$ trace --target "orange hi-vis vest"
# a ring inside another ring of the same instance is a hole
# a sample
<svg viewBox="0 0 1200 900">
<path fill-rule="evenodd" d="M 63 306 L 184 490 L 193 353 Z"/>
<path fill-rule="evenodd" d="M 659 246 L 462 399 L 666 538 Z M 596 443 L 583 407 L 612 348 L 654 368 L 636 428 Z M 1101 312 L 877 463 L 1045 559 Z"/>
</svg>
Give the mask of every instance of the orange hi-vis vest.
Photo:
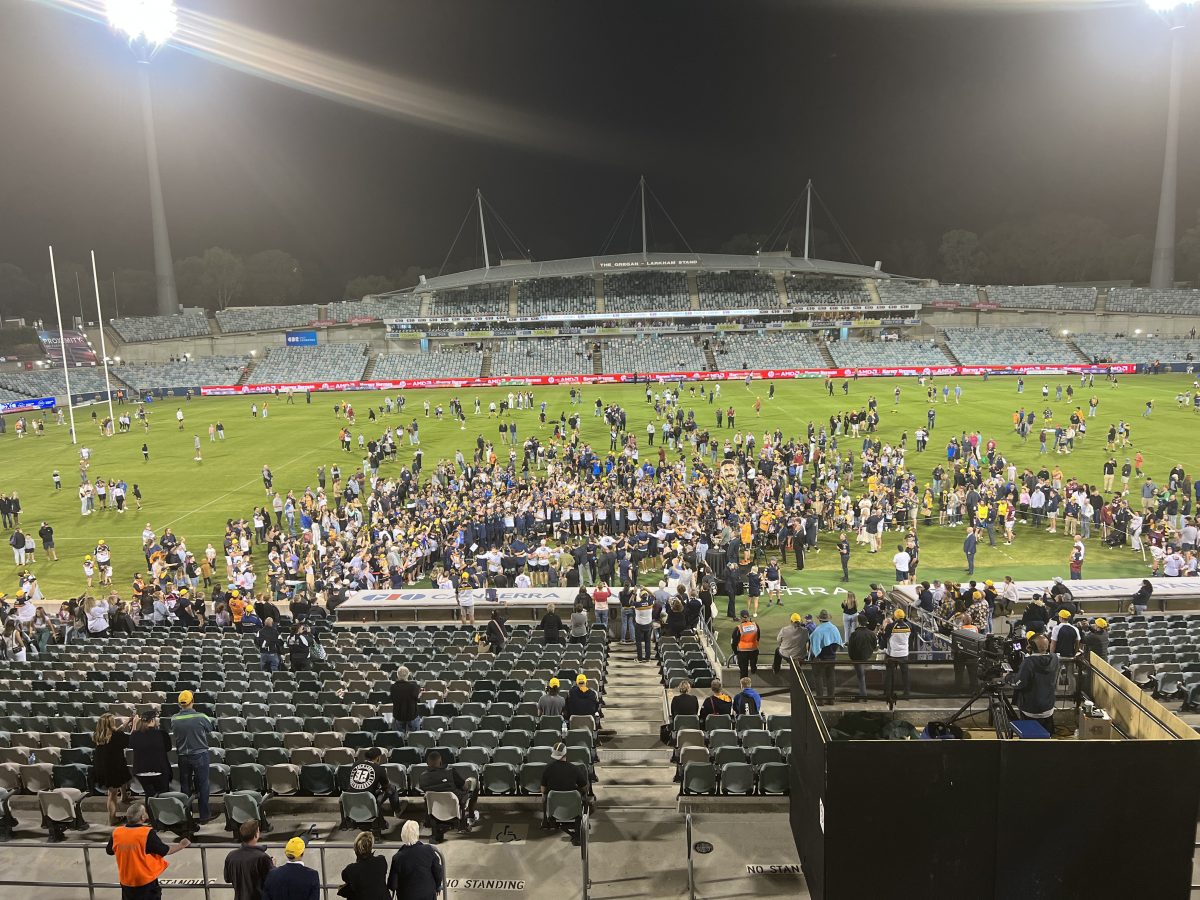
<svg viewBox="0 0 1200 900">
<path fill-rule="evenodd" d="M 152 883 L 168 868 L 168 864 L 164 858 L 147 854 L 145 848 L 150 825 L 133 827 L 123 826 L 116 828 L 112 834 L 113 854 L 117 863 L 120 885 L 128 887 L 140 887 Z"/>
<path fill-rule="evenodd" d="M 739 636 L 737 649 L 740 651 L 750 651 L 757 650 L 759 645 L 760 630 L 756 623 L 750 622 L 743 622 L 738 627 Z"/>
</svg>

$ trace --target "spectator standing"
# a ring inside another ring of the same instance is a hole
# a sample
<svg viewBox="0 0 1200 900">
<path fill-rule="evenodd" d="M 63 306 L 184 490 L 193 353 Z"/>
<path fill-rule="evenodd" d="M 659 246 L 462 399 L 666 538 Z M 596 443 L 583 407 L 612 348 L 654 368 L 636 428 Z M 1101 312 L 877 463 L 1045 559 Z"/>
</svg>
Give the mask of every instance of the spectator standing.
<svg viewBox="0 0 1200 900">
<path fill-rule="evenodd" d="M 911 691 L 909 664 L 908 660 L 913 633 L 904 608 L 897 608 L 884 630 L 886 670 L 885 694 L 891 699 L 894 695 L 896 672 L 898 668 L 903 684 L 903 699 L 909 699 Z"/>
<path fill-rule="evenodd" d="M 166 792 L 171 780 L 172 769 L 168 754 L 171 748 L 170 736 L 160 728 L 158 710 L 150 709 L 140 713 L 134 724 L 134 729 L 129 738 L 129 746 L 133 751 L 132 773 L 138 780 L 147 798 Z"/>
<path fill-rule="evenodd" d="M 129 745 L 129 732 L 113 713 L 104 713 L 99 719 L 93 733 L 95 748 L 93 756 L 93 774 L 97 789 L 106 792 L 109 825 L 118 825 L 120 820 L 117 814 L 118 802 L 126 796 L 131 777 L 129 768 L 125 760 L 125 752 Z"/>
<path fill-rule="evenodd" d="M 273 617 L 267 616 L 255 639 L 260 651 L 260 663 L 263 672 L 274 672 L 280 669 L 282 661 L 282 637 Z"/>
<path fill-rule="evenodd" d="M 167 845 L 148 824 L 148 817 L 145 805 L 141 801 L 133 803 L 126 812 L 125 825 L 115 828 L 106 846 L 106 852 L 115 858 L 118 871 L 118 879 L 122 887 L 122 900 L 156 900 L 162 896 L 159 877 L 169 868 L 165 858 L 189 847 L 191 842 L 185 838 L 176 843 Z"/>
<path fill-rule="evenodd" d="M 302 859 L 306 848 L 303 840 L 298 837 L 292 837 L 285 846 L 286 863 L 271 870 L 264 880 L 262 895 L 262 900 L 318 900 L 320 889 L 320 878 L 317 872 L 303 864 Z"/>
<path fill-rule="evenodd" d="M 578 603 L 575 607 L 570 620 L 570 639 L 571 643 L 582 644 L 586 644 L 588 639 L 588 633 L 590 629 L 589 619 L 586 610 Z"/>
<path fill-rule="evenodd" d="M 817 625 L 810 636 L 810 654 L 813 660 L 828 664 L 813 666 L 818 688 L 818 703 L 831 703 L 834 695 L 834 670 L 832 664 L 836 657 L 838 647 L 842 645 L 842 637 L 836 626 L 832 622 L 828 610 L 822 609 L 818 615 Z"/>
<path fill-rule="evenodd" d="M 388 885 L 388 864 L 385 858 L 374 853 L 374 835 L 370 832 L 361 832 L 354 842 L 355 861 L 344 868 L 341 874 L 343 885 L 338 891 L 338 895 L 346 900 L 391 900 Z"/>
<path fill-rule="evenodd" d="M 855 668 L 858 687 L 858 695 L 860 699 L 866 699 L 866 667 L 865 663 L 873 659 L 878 648 L 878 639 L 871 621 L 864 615 L 857 616 L 857 626 L 848 639 L 848 657 L 855 662 Z"/>
<path fill-rule="evenodd" d="M 226 884 L 233 885 L 234 900 L 262 900 L 264 882 L 274 866 L 273 859 L 257 844 L 260 837 L 260 823 L 256 820 L 248 820 L 239 826 L 237 834 L 241 846 L 228 854 L 224 862 L 223 877 Z"/>
<path fill-rule="evenodd" d="M 652 596 L 647 590 L 640 590 L 634 605 L 634 624 L 636 649 L 638 661 L 648 661 L 652 660 L 651 643 L 651 636 L 653 628 L 653 621 L 654 601 Z"/>
<path fill-rule="evenodd" d="M 419 705 L 420 686 L 411 680 L 411 671 L 404 665 L 396 670 L 391 690 L 393 726 L 396 730 L 403 732 L 418 730 L 420 726 Z"/>
<path fill-rule="evenodd" d="M 179 779 L 182 792 L 197 796 L 200 822 L 205 823 L 211 819 L 209 804 L 210 736 L 215 729 L 215 721 L 208 716 L 194 709 L 194 697 L 192 691 L 184 690 L 178 696 L 180 711 L 172 717 L 171 723 L 179 764 Z"/>
<path fill-rule="evenodd" d="M 731 634 L 731 648 L 737 660 L 740 676 L 745 679 L 750 671 L 757 672 L 757 665 L 761 630 L 757 624 L 753 621 L 749 610 L 742 610 L 740 614 L 740 621 Z"/>
<path fill-rule="evenodd" d="M 435 849 L 419 840 L 420 827 L 416 821 L 409 820 L 405 822 L 401 830 L 401 847 L 393 856 L 388 875 L 387 886 L 393 893 L 395 900 L 436 900 L 442 887 L 444 876 L 441 860 Z"/>
<path fill-rule="evenodd" d="M 563 624 L 561 619 L 556 612 L 554 604 L 548 604 L 546 613 L 541 620 L 539 627 L 543 630 L 543 639 L 546 644 L 562 644 L 561 635 Z"/>
</svg>

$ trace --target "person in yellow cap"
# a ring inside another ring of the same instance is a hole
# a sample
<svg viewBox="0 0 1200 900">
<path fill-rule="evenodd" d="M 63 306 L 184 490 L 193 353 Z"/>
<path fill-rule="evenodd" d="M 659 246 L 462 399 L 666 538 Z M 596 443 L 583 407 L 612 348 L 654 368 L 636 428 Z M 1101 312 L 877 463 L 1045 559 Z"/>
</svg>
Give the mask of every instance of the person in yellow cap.
<svg viewBox="0 0 1200 900">
<path fill-rule="evenodd" d="M 810 633 L 803 623 L 803 619 L 799 613 L 793 613 L 789 618 L 789 623 L 779 630 L 777 638 L 777 643 L 774 653 L 772 670 L 775 674 L 779 674 L 785 658 L 792 661 L 798 666 L 808 657 Z"/>
<path fill-rule="evenodd" d="M 216 723 L 212 718 L 194 709 L 194 696 L 191 690 L 182 690 L 178 696 L 179 711 L 171 719 L 172 734 L 178 758 L 179 773 L 181 792 L 197 796 L 200 822 L 205 823 L 211 819 L 209 804 L 210 735 L 216 730 Z"/>
<path fill-rule="evenodd" d="M 262 900 L 317 900 L 320 890 L 320 878 L 318 872 L 304 865 L 303 858 L 306 847 L 304 841 L 298 837 L 293 837 L 285 845 L 285 864 L 274 868 L 267 876 L 263 883 Z"/>
<path fill-rule="evenodd" d="M 1050 653 L 1057 653 L 1062 659 L 1069 659 L 1075 656 L 1080 650 L 1080 630 L 1071 620 L 1072 616 L 1070 610 L 1062 609 L 1057 614 L 1058 621 L 1052 626 L 1050 634 Z"/>
<path fill-rule="evenodd" d="M 555 677 L 549 679 L 547 690 L 538 701 L 538 712 L 540 716 L 562 716 L 566 703 L 566 698 L 560 694 L 560 680 Z"/>
<path fill-rule="evenodd" d="M 886 625 L 884 632 L 884 645 L 886 666 L 885 679 L 885 693 L 889 699 L 894 696 L 895 678 L 898 671 L 903 684 L 903 699 L 910 699 L 910 676 L 908 660 L 911 647 L 915 639 L 915 633 L 908 621 L 904 607 L 899 607 L 893 613 L 891 621 Z"/>
<path fill-rule="evenodd" d="M 599 701 L 597 692 L 588 686 L 588 679 L 585 674 L 581 673 L 576 676 L 576 682 L 567 695 L 563 716 L 569 720 L 572 716 L 579 715 L 591 716 L 598 729 Z"/>
<path fill-rule="evenodd" d="M 1109 647 L 1108 622 L 1103 616 L 1092 619 L 1087 631 L 1081 639 L 1083 653 L 1085 658 L 1089 652 L 1106 661 Z"/>
</svg>

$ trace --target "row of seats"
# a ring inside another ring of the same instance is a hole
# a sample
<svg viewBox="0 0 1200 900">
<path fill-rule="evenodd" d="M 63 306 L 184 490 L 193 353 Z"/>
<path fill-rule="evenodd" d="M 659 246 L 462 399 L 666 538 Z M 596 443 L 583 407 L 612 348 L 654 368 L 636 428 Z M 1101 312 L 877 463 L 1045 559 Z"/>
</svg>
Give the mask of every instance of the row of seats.
<svg viewBox="0 0 1200 900">
<path fill-rule="evenodd" d="M 215 317 L 222 331 L 226 333 L 241 333 L 267 331 L 304 327 L 319 319 L 319 308 L 312 304 L 256 307 L 233 307 L 216 311 Z"/>
<path fill-rule="evenodd" d="M 827 345 L 835 362 L 839 367 L 923 366 L 946 366 L 951 364 L 951 360 L 935 342 L 914 340 L 884 341 L 872 341 L 851 339 L 831 342 Z"/>
<path fill-rule="evenodd" d="M 945 329 L 948 347 L 955 357 L 964 365 L 1051 365 L 1082 361 L 1067 343 L 1053 336 L 1046 329 L 1011 327 L 954 327 Z"/>
<path fill-rule="evenodd" d="M 1073 341 L 1085 354 L 1094 359 L 1103 359 L 1119 362 L 1143 363 L 1157 360 L 1169 363 L 1180 363 L 1200 358 L 1200 340 L 1185 338 L 1144 337 L 1140 338 L 1089 333 L 1071 334 Z"/>
<path fill-rule="evenodd" d="M 691 337 L 658 334 L 653 336 L 641 336 L 634 338 L 615 338 L 606 342 L 602 350 L 603 371 L 614 373 L 633 373 L 674 371 L 705 370 L 707 365 L 704 353 Z"/>
<path fill-rule="evenodd" d="M 700 272 L 697 276 L 699 302 L 702 309 L 738 309 L 779 307 L 779 297 L 774 278 L 770 275 L 758 272 Z"/>
<path fill-rule="evenodd" d="M 592 358 L 587 344 L 575 339 L 544 339 L 508 342 L 491 351 L 491 371 L 494 376 L 532 376 L 550 374 L 592 374 L 594 370 Z"/>
<path fill-rule="evenodd" d="M 379 380 L 402 379 L 459 378 L 478 377 L 481 371 L 482 355 L 474 349 L 462 349 L 445 348 L 422 353 L 418 352 L 378 354 L 372 376 Z"/>
<path fill-rule="evenodd" d="M 789 275 L 784 279 L 789 303 L 794 306 L 817 305 L 862 305 L 870 302 L 870 296 L 864 284 L 857 280 L 831 280 L 818 281 L 808 276 Z"/>
<path fill-rule="evenodd" d="M 1200 290 L 1158 290 L 1138 288 L 1112 288 L 1109 293 L 1106 308 L 1109 312 L 1143 313 L 1161 315 L 1184 315 L 1195 316 L 1200 315 Z"/>
<path fill-rule="evenodd" d="M 395 318 L 415 318 L 419 316 L 421 307 L 421 298 L 415 295 L 389 295 L 386 299 L 372 296 L 352 301 L 336 301 L 329 303 L 326 309 L 326 316 L 330 321 L 341 323 L 364 319 L 383 320 Z"/>
<path fill-rule="evenodd" d="M 52 396 L 64 401 L 68 394 L 65 375 L 61 369 L 14 372 L 0 372 L 0 387 L 22 397 L 43 397 Z M 75 367 L 70 370 L 70 385 L 72 394 L 102 393 L 107 389 L 103 367 Z M 123 387 L 114 370 L 109 370 L 113 391 Z"/>
<path fill-rule="evenodd" d="M 726 332 L 718 342 L 713 354 L 718 368 L 723 370 L 748 368 L 757 369 L 825 368 L 827 364 L 817 344 L 808 334 L 801 332 L 782 332 L 768 331 L 759 333 L 749 332 Z"/>
<path fill-rule="evenodd" d="M 437 292 L 433 294 L 428 315 L 435 317 L 461 318 L 468 321 L 483 316 L 507 316 L 509 312 L 510 285 L 504 283 L 475 285 L 464 288 Z"/>
<path fill-rule="evenodd" d="M 650 313 L 663 310 L 688 310 L 691 306 L 686 275 L 680 272 L 631 272 L 607 276 L 604 283 L 605 308 L 607 312 L 645 312 Z"/>
<path fill-rule="evenodd" d="M 175 315 L 165 316 L 147 316 L 116 318 L 110 319 L 109 324 L 125 342 L 142 342 L 207 336 L 212 333 L 206 312 L 199 309 L 189 309 Z"/>
<path fill-rule="evenodd" d="M 571 276 L 567 277 L 532 279 L 518 283 L 518 311 L 521 316 L 564 315 L 596 312 L 596 282 L 592 276 Z"/>
<path fill-rule="evenodd" d="M 255 383 L 295 383 L 307 381 L 354 381 L 362 379 L 367 363 L 366 344 L 361 342 L 327 344 L 314 347 L 272 347 L 265 358 L 253 368 L 250 378 Z"/>
<path fill-rule="evenodd" d="M 966 306 L 973 305 L 979 301 L 978 287 L 971 285 L 943 285 L 927 286 L 892 280 L 881 280 L 876 284 L 882 304 L 920 304 L 924 306 L 936 303 L 951 302 Z"/>
<path fill-rule="evenodd" d="M 1055 285 L 988 285 L 985 290 L 988 302 L 1007 308 L 1054 310 L 1074 310 L 1081 311 L 1092 310 L 1096 307 L 1097 292 L 1095 287 L 1067 287 Z"/>
<path fill-rule="evenodd" d="M 231 385 L 237 383 L 247 362 L 244 358 L 231 356 L 211 356 L 173 362 L 130 364 L 116 370 L 123 382 L 140 395 L 159 389 L 180 389 L 208 385 Z"/>
</svg>

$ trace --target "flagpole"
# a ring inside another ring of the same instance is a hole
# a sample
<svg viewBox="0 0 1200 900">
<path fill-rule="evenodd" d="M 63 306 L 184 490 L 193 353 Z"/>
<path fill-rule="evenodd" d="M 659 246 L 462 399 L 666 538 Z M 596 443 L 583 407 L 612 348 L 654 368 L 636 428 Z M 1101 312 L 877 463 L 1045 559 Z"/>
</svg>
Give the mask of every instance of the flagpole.
<svg viewBox="0 0 1200 900">
<path fill-rule="evenodd" d="M 112 400 L 112 393 L 109 373 L 109 369 L 104 330 L 104 326 L 99 285 L 94 249 L 91 253 L 91 258 L 96 295 L 99 331 L 106 387 L 106 394 L 108 399 L 109 417 L 110 428 L 115 432 L 116 423 Z"/>
<path fill-rule="evenodd" d="M 73 413 L 73 405 L 69 377 L 69 368 L 63 328 L 59 295 L 54 260 L 53 249 L 50 245 L 49 250 L 53 288 L 55 300 L 57 318 L 60 335 L 60 354 L 63 366 L 67 397 L 67 403 L 70 422 L 71 439 L 73 444 L 77 444 L 77 438 Z"/>
</svg>

